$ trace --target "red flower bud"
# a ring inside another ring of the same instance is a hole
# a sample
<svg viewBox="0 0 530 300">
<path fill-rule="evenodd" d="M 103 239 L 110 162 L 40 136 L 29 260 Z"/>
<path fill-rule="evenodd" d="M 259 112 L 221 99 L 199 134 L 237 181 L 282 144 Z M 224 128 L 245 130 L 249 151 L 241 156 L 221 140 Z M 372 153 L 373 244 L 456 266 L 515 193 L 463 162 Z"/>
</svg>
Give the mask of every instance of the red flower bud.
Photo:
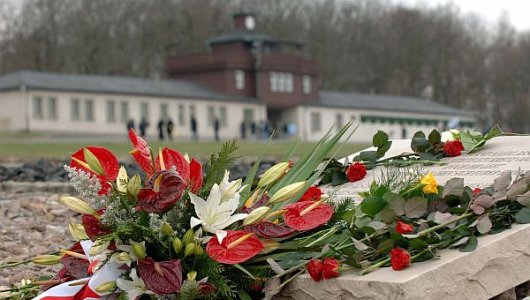
<svg viewBox="0 0 530 300">
<path fill-rule="evenodd" d="M 311 259 L 307 265 L 307 269 L 309 273 L 309 274 L 314 281 L 318 281 L 322 280 L 322 272 L 324 267 L 322 262 L 318 259 Z"/>
<path fill-rule="evenodd" d="M 139 277 L 143 280 L 147 289 L 157 294 L 166 294 L 177 293 L 180 291 L 183 279 L 181 263 L 179 259 L 169 260 L 171 261 L 155 262 L 152 258 L 148 257 L 145 259 L 139 261 L 137 268 Z"/>
<path fill-rule="evenodd" d="M 349 165 L 349 166 L 346 171 L 346 175 L 349 181 L 351 182 L 355 182 L 363 179 L 366 175 L 367 174 L 365 166 L 362 163 L 356 162 L 353 164 Z"/>
<path fill-rule="evenodd" d="M 92 215 L 84 214 L 83 214 L 81 218 L 83 227 L 84 227 L 86 233 L 91 240 L 95 240 L 98 236 L 105 235 L 111 233 L 111 231 L 100 223 L 99 219 Z M 97 211 L 98 215 L 102 215 L 102 214 L 104 210 L 99 210 Z"/>
<path fill-rule="evenodd" d="M 312 186 L 306 191 L 298 201 L 298 202 L 307 201 L 316 201 L 320 200 L 322 194 L 323 194 L 321 190 L 317 187 Z"/>
<path fill-rule="evenodd" d="M 390 251 L 391 260 L 391 265 L 394 270 L 401 270 L 406 268 L 410 265 L 411 261 L 410 255 L 406 250 L 399 248 L 395 248 Z"/>
<path fill-rule="evenodd" d="M 340 266 L 340 262 L 337 260 L 333 258 L 325 258 L 323 261 L 323 268 L 322 275 L 323 279 L 328 279 L 335 278 L 340 276 L 340 270 L 339 272 Z"/>
<path fill-rule="evenodd" d="M 462 141 L 456 140 L 452 141 L 449 141 L 444 144 L 444 151 L 445 155 L 451 157 L 460 156 L 462 151 L 464 150 L 464 148 L 461 142 Z"/>
<path fill-rule="evenodd" d="M 396 232 L 400 234 L 404 234 L 409 233 L 414 231 L 414 227 L 412 225 L 405 223 L 402 222 L 398 220 L 395 228 Z"/>
</svg>

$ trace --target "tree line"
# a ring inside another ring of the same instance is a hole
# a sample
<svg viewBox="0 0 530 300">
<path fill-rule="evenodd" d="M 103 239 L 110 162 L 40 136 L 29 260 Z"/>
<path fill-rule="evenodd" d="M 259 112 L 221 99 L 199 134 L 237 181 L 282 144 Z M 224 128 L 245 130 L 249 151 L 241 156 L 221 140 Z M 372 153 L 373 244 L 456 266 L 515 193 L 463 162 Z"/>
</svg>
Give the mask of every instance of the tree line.
<svg viewBox="0 0 530 300">
<path fill-rule="evenodd" d="M 383 0 L 288 0 L 26 0 L 19 5 L 7 0 L 0 0 L 0 74 L 22 69 L 93 74 L 117 74 L 157 78 L 164 77 L 165 59 L 171 55 L 207 51 L 206 39 L 232 29 L 231 13 L 243 10 L 258 13 L 257 29 L 277 37 L 301 40 L 306 43 L 305 54 L 321 62 L 321 85 L 323 89 L 415 96 L 477 112 L 484 127 L 499 123 L 506 129 L 522 132 L 530 132 L 529 112 L 530 108 L 530 32 L 518 32 L 505 17 L 494 24 L 489 24 L 476 15 L 463 14 L 452 4 L 433 7 L 407 7 Z"/>
</svg>

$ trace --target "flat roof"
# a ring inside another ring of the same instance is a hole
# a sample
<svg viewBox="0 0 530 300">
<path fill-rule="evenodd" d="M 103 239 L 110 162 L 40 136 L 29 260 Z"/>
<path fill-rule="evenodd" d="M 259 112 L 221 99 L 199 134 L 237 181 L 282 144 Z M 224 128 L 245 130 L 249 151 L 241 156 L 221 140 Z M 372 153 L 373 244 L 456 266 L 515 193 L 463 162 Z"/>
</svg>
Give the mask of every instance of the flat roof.
<svg viewBox="0 0 530 300">
<path fill-rule="evenodd" d="M 134 95 L 168 97 L 187 98 L 235 102 L 261 103 L 257 98 L 226 95 L 212 90 L 199 84 L 193 82 L 180 80 L 156 79 L 152 79 L 136 77 L 118 76 L 96 75 L 68 74 L 31 71 L 19 71 L 0 76 L 0 90 L 8 90 L 19 89 L 24 85 L 26 89 L 35 90 L 47 90 L 77 92 L 100 93 Z"/>
<path fill-rule="evenodd" d="M 437 114 L 446 114 L 458 116 L 467 116 L 471 117 L 473 113 L 467 112 L 460 109 L 428 100 L 414 97 L 404 96 L 399 96 L 375 94 L 367 94 L 352 92 L 327 91 L 325 90 L 320 92 L 320 99 L 307 105 L 312 106 L 317 106 L 375 110 L 383 110 L 391 112 L 395 111 L 416 113 Z"/>
</svg>

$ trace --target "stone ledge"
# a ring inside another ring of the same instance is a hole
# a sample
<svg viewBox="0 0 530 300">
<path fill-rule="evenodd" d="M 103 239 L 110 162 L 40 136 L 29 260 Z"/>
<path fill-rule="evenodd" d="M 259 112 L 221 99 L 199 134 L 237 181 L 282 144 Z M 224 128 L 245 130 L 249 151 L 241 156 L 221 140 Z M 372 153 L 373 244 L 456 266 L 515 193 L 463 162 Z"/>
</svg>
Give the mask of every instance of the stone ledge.
<svg viewBox="0 0 530 300">
<path fill-rule="evenodd" d="M 491 298 L 520 284 L 530 280 L 530 224 L 525 225 L 515 225 L 511 229 L 495 235 L 490 235 L 479 238 L 479 245 L 475 251 L 466 253 L 455 250 L 446 250 L 440 251 L 440 259 L 413 264 L 407 269 L 400 271 L 394 271 L 389 268 L 384 268 L 364 276 L 352 272 L 343 274 L 339 278 L 316 283 L 306 274 L 302 275 L 285 288 L 276 299 L 368 299 L 372 300 L 381 299 L 405 299 L 409 300 L 432 299 L 478 300 Z"/>
<path fill-rule="evenodd" d="M 0 192 L 28 193 L 42 192 L 51 193 L 67 194 L 71 194 L 75 192 L 73 188 L 69 182 L 23 182 L 9 181 L 0 182 Z"/>
</svg>

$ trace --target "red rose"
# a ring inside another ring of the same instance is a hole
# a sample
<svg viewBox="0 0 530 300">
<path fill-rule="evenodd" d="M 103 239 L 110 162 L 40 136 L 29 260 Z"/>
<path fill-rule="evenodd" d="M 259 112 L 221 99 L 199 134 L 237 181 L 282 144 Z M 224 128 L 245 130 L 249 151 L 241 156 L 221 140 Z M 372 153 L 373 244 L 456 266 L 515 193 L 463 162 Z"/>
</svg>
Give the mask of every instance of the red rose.
<svg viewBox="0 0 530 300">
<path fill-rule="evenodd" d="M 482 191 L 482 189 L 477 187 L 478 188 L 474 188 L 472 191 L 473 196 L 478 196 Z"/>
<path fill-rule="evenodd" d="M 391 265 L 394 270 L 401 270 L 406 268 L 410 265 L 411 261 L 410 255 L 406 250 L 399 248 L 395 248 L 390 251 L 391 260 Z"/>
<path fill-rule="evenodd" d="M 405 223 L 402 222 L 398 220 L 395 228 L 396 232 L 400 234 L 404 234 L 409 233 L 414 231 L 414 227 L 412 225 Z"/>
<path fill-rule="evenodd" d="M 318 259 L 311 259 L 307 265 L 307 269 L 309 273 L 309 274 L 314 281 L 318 281 L 322 280 L 322 272 L 324 267 L 322 262 Z"/>
<path fill-rule="evenodd" d="M 306 191 L 298 201 L 298 202 L 307 201 L 316 201 L 320 200 L 322 194 L 323 194 L 321 190 L 317 187 L 312 186 Z"/>
<path fill-rule="evenodd" d="M 322 275 L 323 279 L 329 279 L 339 277 L 340 275 L 339 268 L 340 270 L 340 262 L 337 260 L 333 258 L 325 258 L 323 261 L 323 268 Z"/>
<path fill-rule="evenodd" d="M 339 268 L 340 270 L 340 262 L 333 258 L 326 258 L 323 260 L 315 259 L 311 259 L 307 265 L 307 269 L 310 275 L 313 280 L 317 281 L 339 277 L 340 275 Z"/>
<path fill-rule="evenodd" d="M 180 199 L 187 185 L 177 172 L 169 171 L 165 170 L 157 173 L 151 177 L 146 188 L 141 189 L 138 195 L 137 210 L 153 213 L 161 213 L 165 212 L 174 206 L 176 202 Z"/>
<path fill-rule="evenodd" d="M 366 169 L 364 165 L 358 162 L 353 163 L 355 164 L 350 164 L 346 171 L 346 175 L 349 181 L 351 182 L 355 182 L 360 180 L 364 178 L 367 174 Z"/>
<path fill-rule="evenodd" d="M 81 218 L 82 224 L 88 237 L 92 240 L 95 240 L 98 236 L 110 234 L 112 232 L 111 231 L 100 223 L 99 219 L 92 215 L 84 214 L 83 214 Z M 103 211 L 104 210 L 99 210 L 97 211 L 98 215 L 102 215 Z"/>
<path fill-rule="evenodd" d="M 460 156 L 462 151 L 464 150 L 464 148 L 461 142 L 462 141 L 456 140 L 454 141 L 449 141 L 444 144 L 444 152 L 446 155 L 451 157 Z"/>
<path fill-rule="evenodd" d="M 171 261 L 155 262 L 152 258 L 148 257 L 147 258 L 138 262 L 137 268 L 139 277 L 143 280 L 147 289 L 157 294 L 166 294 L 177 293 L 180 291 L 183 279 L 181 263 L 179 259 L 169 260 Z"/>
</svg>

